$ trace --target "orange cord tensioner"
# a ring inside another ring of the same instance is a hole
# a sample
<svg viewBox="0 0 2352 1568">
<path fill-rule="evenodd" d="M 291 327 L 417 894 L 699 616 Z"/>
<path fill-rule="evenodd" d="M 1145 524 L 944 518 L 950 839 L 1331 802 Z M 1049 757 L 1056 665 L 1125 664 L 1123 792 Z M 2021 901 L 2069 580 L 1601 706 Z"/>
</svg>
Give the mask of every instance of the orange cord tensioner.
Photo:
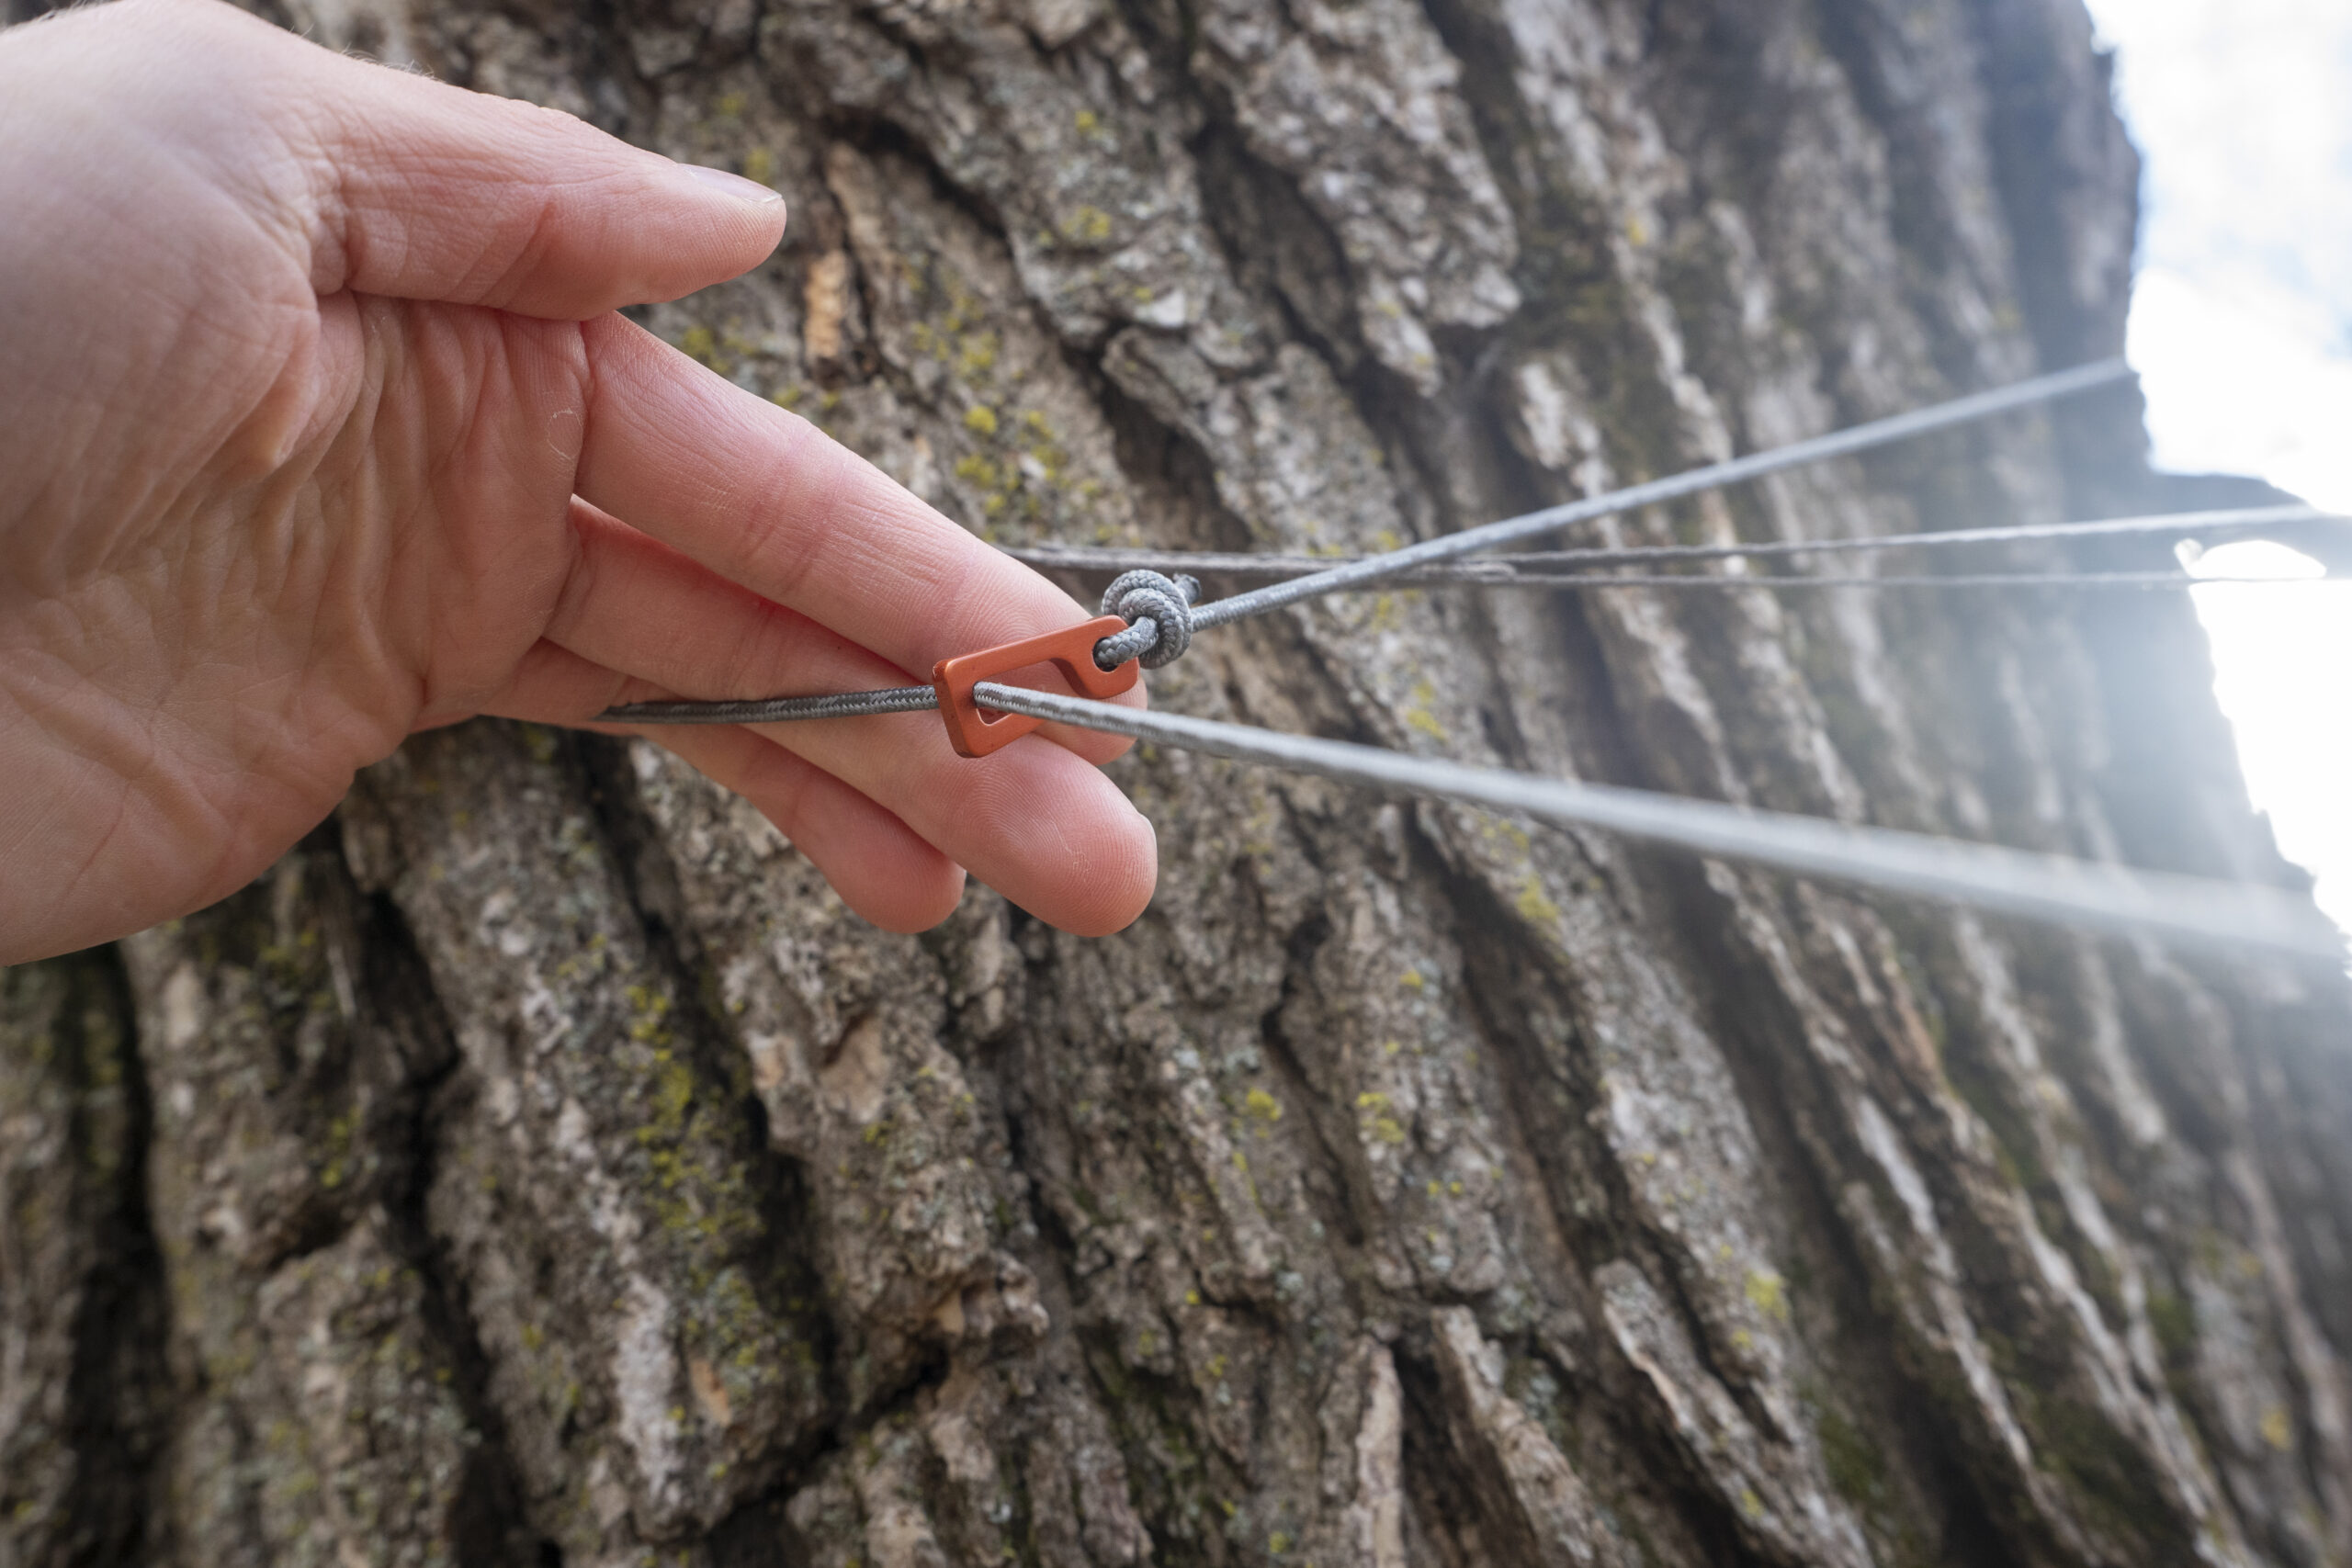
<svg viewBox="0 0 2352 1568">
<path fill-rule="evenodd" d="M 948 736 L 956 751 L 967 758 L 983 757 L 1039 727 L 1042 718 L 1003 712 L 989 718 L 976 701 L 973 690 L 976 683 L 1033 664 L 1050 663 L 1060 670 L 1080 695 L 1101 700 L 1123 694 L 1136 685 L 1141 671 L 1140 658 L 1131 658 L 1105 671 L 1095 661 L 1096 644 L 1127 629 L 1128 623 L 1117 615 L 1107 615 L 1043 635 L 941 660 L 934 667 L 933 684 Z"/>
</svg>

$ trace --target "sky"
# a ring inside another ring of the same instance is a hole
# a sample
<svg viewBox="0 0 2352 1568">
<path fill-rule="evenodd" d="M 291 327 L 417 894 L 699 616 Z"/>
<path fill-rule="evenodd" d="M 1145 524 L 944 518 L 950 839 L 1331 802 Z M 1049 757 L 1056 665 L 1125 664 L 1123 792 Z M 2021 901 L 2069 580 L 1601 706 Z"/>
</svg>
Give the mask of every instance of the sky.
<svg viewBox="0 0 2352 1568">
<path fill-rule="evenodd" d="M 2256 474 L 2314 504 L 2352 513 L 2352 0 L 2088 0 L 2103 42 L 2117 51 L 2119 103 L 2144 160 L 2141 264 L 2129 329 L 2129 356 L 2142 374 L 2155 464 L 2166 469 Z M 2233 724 L 2255 805 L 2268 814 L 2282 852 L 2317 874 L 2320 904 L 2352 931 L 2352 583 L 2295 587 L 2211 585 L 2193 591 L 2216 662 L 2216 694 Z M 2284 547 L 2248 542 L 2209 550 L 2195 570 L 2309 575 L 2316 567 Z"/>
</svg>

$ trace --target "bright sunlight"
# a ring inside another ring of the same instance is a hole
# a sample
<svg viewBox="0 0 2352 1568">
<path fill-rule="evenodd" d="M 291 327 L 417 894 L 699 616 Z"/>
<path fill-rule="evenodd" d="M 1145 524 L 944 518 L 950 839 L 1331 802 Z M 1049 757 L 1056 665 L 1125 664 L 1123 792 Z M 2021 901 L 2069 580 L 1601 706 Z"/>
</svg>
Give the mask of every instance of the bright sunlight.
<svg viewBox="0 0 2352 1568">
<path fill-rule="evenodd" d="M 2130 356 L 2143 376 L 2156 463 L 2166 469 L 2254 474 L 2317 505 L 2352 512 L 2352 6 L 2319 0 L 2090 0 L 2103 40 L 2118 49 L 2120 103 L 2145 159 L 2143 264 L 2130 328 Z M 2338 923 L 2352 931 L 2352 583 L 2292 586 L 2209 585 L 2193 591 L 2216 662 L 2216 694 L 2234 729 L 2254 804 L 2269 815 L 2281 852 L 2319 876 L 2318 899 Z M 2210 550 L 2194 570 L 2308 577 L 2317 565 L 2281 546 L 2247 542 Z"/>
</svg>

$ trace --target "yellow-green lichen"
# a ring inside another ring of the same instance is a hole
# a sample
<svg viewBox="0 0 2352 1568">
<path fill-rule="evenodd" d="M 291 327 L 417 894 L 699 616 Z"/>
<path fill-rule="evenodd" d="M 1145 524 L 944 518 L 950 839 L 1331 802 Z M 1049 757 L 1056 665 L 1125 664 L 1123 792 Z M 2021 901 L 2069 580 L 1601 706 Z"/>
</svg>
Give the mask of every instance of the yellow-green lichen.
<svg viewBox="0 0 2352 1568">
<path fill-rule="evenodd" d="M 1745 1292 L 1747 1299 L 1756 1309 L 1777 1321 L 1788 1322 L 1791 1313 L 1782 1279 L 1777 1272 L 1762 1269 L 1749 1269 L 1746 1275 Z"/>
<path fill-rule="evenodd" d="M 330 1121 L 325 1131 L 324 1157 L 318 1178 L 320 1187 L 332 1192 L 340 1188 L 347 1179 L 356 1122 L 356 1112 L 347 1111 Z"/>
<path fill-rule="evenodd" d="M 1532 923 L 1545 925 L 1555 925 L 1562 919 L 1562 912 L 1558 906 L 1544 894 L 1538 877 L 1531 871 L 1524 879 L 1520 892 L 1514 902 L 1514 907 L 1521 918 Z"/>
<path fill-rule="evenodd" d="M 628 1036 L 635 1043 L 662 1045 L 669 1043 L 670 1035 L 664 1022 L 672 1005 L 668 997 L 644 985 L 630 985 L 624 993 L 631 1010 L 631 1021 Z"/>
<path fill-rule="evenodd" d="M 1096 206 L 1086 204 L 1075 209 L 1060 221 L 1059 230 L 1062 238 L 1080 244 L 1099 245 L 1110 240 L 1114 226 L 1110 215 Z"/>
<path fill-rule="evenodd" d="M 2289 1411 L 2281 1404 L 2273 1404 L 2265 1410 L 2258 1422 L 2261 1438 L 2273 1449 L 2281 1452 L 2290 1451 L 2293 1446 L 2293 1429 Z"/>
<path fill-rule="evenodd" d="M 718 351 L 717 333 L 707 324 L 697 323 L 687 328 L 679 339 L 678 347 L 691 358 L 723 374 L 729 367 L 722 367 Z"/>
</svg>

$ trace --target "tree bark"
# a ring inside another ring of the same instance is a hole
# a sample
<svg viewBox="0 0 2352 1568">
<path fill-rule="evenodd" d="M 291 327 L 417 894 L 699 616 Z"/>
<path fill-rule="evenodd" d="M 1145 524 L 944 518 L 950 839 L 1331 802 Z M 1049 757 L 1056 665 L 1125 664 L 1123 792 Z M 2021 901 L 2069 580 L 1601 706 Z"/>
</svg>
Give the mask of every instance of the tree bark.
<svg viewBox="0 0 2352 1568">
<path fill-rule="evenodd" d="M 2352 1563 L 2352 998 L 2341 976 L 2054 933 L 1145 748 L 1113 770 L 1159 829 L 1161 890 L 1134 930 L 1096 942 L 1059 936 L 980 888 L 925 938 L 868 930 L 754 814 L 650 748 L 486 722 L 414 739 L 256 886 L 118 947 L 0 975 L 0 1563 L 628 1564 L 2059 1564 Z M 2120 349 L 2138 174 L 2077 0 L 630 0 L 609 6 L 282 0 L 287 26 L 774 183 L 794 201 L 793 237 L 757 274 L 644 317 L 724 376 L 803 412 L 990 539 L 1286 550 L 1375 549 Z M 1218 632 L 1153 680 L 1164 707 L 1496 764 L 2293 886 L 2246 799 L 2181 595 L 1359 594 Z M 1623 520 L 1592 536 L 1631 542 L 1849 535 L 2165 506 L 2126 391 Z M 2078 563 L 2144 567 L 2160 547 L 2119 545 Z"/>
</svg>

